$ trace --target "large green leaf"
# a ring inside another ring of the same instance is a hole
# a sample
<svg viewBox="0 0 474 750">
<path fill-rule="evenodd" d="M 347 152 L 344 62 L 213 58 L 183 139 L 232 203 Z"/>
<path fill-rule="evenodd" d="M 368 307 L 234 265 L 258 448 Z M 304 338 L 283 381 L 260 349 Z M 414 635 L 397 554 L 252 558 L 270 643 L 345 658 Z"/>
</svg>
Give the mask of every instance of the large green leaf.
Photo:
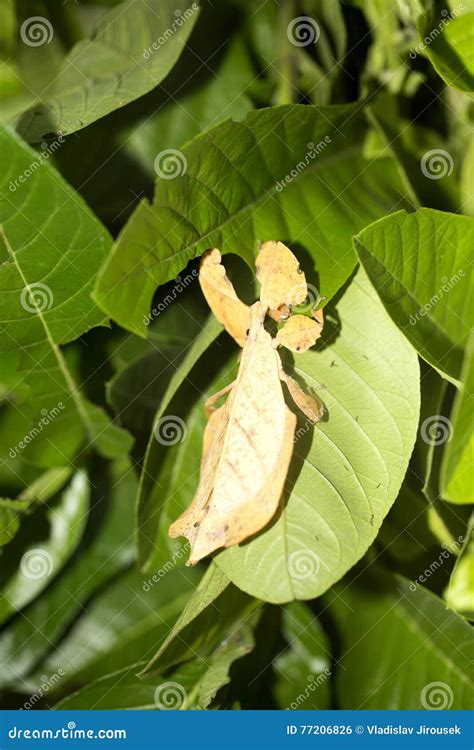
<svg viewBox="0 0 474 750">
<path fill-rule="evenodd" d="M 32 516 L 22 529 L 26 540 L 23 544 L 21 539 L 16 549 L 7 548 L 2 558 L 2 573 L 0 603 L 0 623 L 4 621 L 24 607 L 43 591 L 59 573 L 65 563 L 79 545 L 85 526 L 88 512 L 90 491 L 86 474 L 82 471 L 75 474 L 70 484 L 55 503 L 47 507 L 44 522 L 39 515 Z"/>
<path fill-rule="evenodd" d="M 268 528 L 252 540 L 219 553 L 214 559 L 233 583 L 245 591 L 261 599 L 276 602 L 317 597 L 332 585 L 362 556 L 376 536 L 383 519 L 397 496 L 415 440 L 419 410 L 419 371 L 416 353 L 392 323 L 361 269 L 336 306 L 341 330 L 335 330 L 330 318 L 322 338 L 323 347 L 294 357 L 296 373 L 309 387 L 325 386 L 319 392 L 327 411 L 327 417 L 314 428 L 302 419 L 297 426 L 294 454 L 287 482 L 282 509 Z"/>
<path fill-rule="evenodd" d="M 451 424 L 444 424 L 448 439 L 443 457 L 440 480 L 442 497 L 452 502 L 469 504 L 473 502 L 474 435 L 473 422 L 474 382 L 474 335 L 471 335 L 468 345 L 462 371 L 460 391 L 457 395 L 451 416 Z"/>
<path fill-rule="evenodd" d="M 90 39 L 78 42 L 67 55 L 57 76 L 33 105 L 20 118 L 16 128 L 29 142 L 39 142 L 50 132 L 72 133 L 143 95 L 161 82 L 176 62 L 198 17 L 199 12 L 197 3 L 191 3 L 180 16 L 175 15 L 176 6 L 172 0 L 126 0 L 101 19 Z"/>
<path fill-rule="evenodd" d="M 35 665 L 55 646 L 94 593 L 99 590 L 107 581 L 132 563 L 134 555 L 132 530 L 133 526 L 133 503 L 137 482 L 128 460 L 123 459 L 91 476 L 92 483 L 91 506 L 78 554 L 70 563 L 59 578 L 53 581 L 46 591 L 25 610 L 24 615 L 16 617 L 4 631 L 0 640 L 0 659 L 3 664 L 0 683 L 13 683 L 20 675 L 24 680 Z"/>
<path fill-rule="evenodd" d="M 406 203 L 403 186 L 391 159 L 365 160 L 361 154 L 361 133 L 365 127 L 360 104 L 322 107 L 300 105 L 276 107 L 251 112 L 243 122 L 225 122 L 200 135 L 188 144 L 166 164 L 167 169 L 157 181 L 153 204 L 142 202 L 127 223 L 100 273 L 94 295 L 101 308 L 124 327 L 141 335 L 145 334 L 144 316 L 148 316 L 151 299 L 157 286 L 176 276 L 191 259 L 213 246 L 239 254 L 252 266 L 259 239 L 279 239 L 305 248 L 318 272 L 320 292 L 329 300 L 354 270 L 355 257 L 350 247 L 351 236 L 372 220 Z"/>
<path fill-rule="evenodd" d="M 384 572 L 362 576 L 359 581 L 347 586 L 337 587 L 331 596 L 330 611 L 336 619 L 342 635 L 342 649 L 336 681 L 339 706 L 344 709 L 423 709 L 438 708 L 467 709 L 471 706 L 473 684 L 470 675 L 473 641 L 469 625 L 453 612 L 446 609 L 444 602 L 421 586 L 400 577 L 395 578 Z"/>
<path fill-rule="evenodd" d="M 421 17 L 418 26 L 423 40 L 416 49 L 417 53 L 426 55 L 439 75 L 451 86 L 459 90 L 472 95 L 474 91 L 474 12 L 461 14 L 458 4 L 452 17 L 448 17 L 446 11 L 441 18 L 432 18 Z"/>
<path fill-rule="evenodd" d="M 105 323 L 104 316 L 91 300 L 90 295 L 96 272 L 111 243 L 109 235 L 83 202 L 48 163 L 46 158 L 40 156 L 12 133 L 3 130 L 0 134 L 0 256 L 3 261 L 0 271 L 0 313 L 2 324 L 0 347 L 8 366 L 16 375 L 10 378 L 10 388 L 27 387 L 29 395 L 28 403 L 19 410 L 23 421 L 11 439 L 12 451 L 41 466 L 64 465 L 84 443 L 93 444 L 106 456 L 111 457 L 127 450 L 131 443 L 129 436 L 110 422 L 105 412 L 87 401 L 79 390 L 66 357 L 60 346 L 74 340 L 91 328 Z"/>
<path fill-rule="evenodd" d="M 374 223 L 361 232 L 354 240 L 357 252 L 374 286 L 392 318 L 424 359 L 451 379 L 459 380 L 464 348 L 469 332 L 469 311 L 471 307 L 470 266 L 474 241 L 474 219 L 423 208 L 412 214 L 399 212 Z"/>
<path fill-rule="evenodd" d="M 326 709 L 330 708 L 330 695 L 331 659 L 329 642 L 319 621 L 308 606 L 300 602 L 293 602 L 284 608 L 282 620 L 282 630 L 287 643 L 285 647 L 272 662 L 275 672 L 275 684 L 274 691 L 279 709 L 302 710 Z"/>
</svg>

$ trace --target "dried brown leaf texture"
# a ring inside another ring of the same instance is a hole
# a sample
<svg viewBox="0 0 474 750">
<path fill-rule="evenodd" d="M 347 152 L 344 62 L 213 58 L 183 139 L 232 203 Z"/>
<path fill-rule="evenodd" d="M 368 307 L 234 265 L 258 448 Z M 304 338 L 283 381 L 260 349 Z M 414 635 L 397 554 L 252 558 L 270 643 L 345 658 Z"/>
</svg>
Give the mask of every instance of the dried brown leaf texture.
<svg viewBox="0 0 474 750">
<path fill-rule="evenodd" d="M 204 254 L 201 259 L 199 277 L 201 288 L 208 304 L 217 319 L 240 346 L 244 345 L 246 335 L 250 325 L 250 308 L 239 299 L 232 284 L 228 278 L 224 267 L 221 262 L 221 252 L 217 249 L 211 249 Z"/>
<path fill-rule="evenodd" d="M 321 336 L 323 326 L 322 323 L 322 310 L 320 310 L 320 319 L 318 320 L 301 315 L 295 314 L 289 318 L 278 332 L 275 338 L 276 342 L 294 352 L 302 352 L 306 351 L 315 344 L 316 340 Z"/>
<path fill-rule="evenodd" d="M 296 416 L 286 407 L 279 375 L 280 363 L 270 335 L 262 325 L 267 306 L 257 302 L 251 309 L 252 317 L 250 329 L 243 351 L 236 382 L 224 406 L 212 414 L 205 439 L 205 453 L 199 486 L 192 504 L 172 525 L 169 532 L 171 537 L 186 536 L 191 544 L 191 552 L 188 564 L 193 564 L 218 549 L 236 544 L 259 532 L 273 517 L 280 502 L 293 451 Z"/>
<path fill-rule="evenodd" d="M 300 304 L 306 300 L 308 292 L 305 275 L 301 268 L 295 255 L 282 242 L 270 241 L 262 244 L 256 260 L 257 278 L 261 285 L 260 300 L 269 307 L 270 314 L 278 320 L 287 315 L 290 306 Z M 274 314 L 278 312 L 279 318 Z"/>
</svg>

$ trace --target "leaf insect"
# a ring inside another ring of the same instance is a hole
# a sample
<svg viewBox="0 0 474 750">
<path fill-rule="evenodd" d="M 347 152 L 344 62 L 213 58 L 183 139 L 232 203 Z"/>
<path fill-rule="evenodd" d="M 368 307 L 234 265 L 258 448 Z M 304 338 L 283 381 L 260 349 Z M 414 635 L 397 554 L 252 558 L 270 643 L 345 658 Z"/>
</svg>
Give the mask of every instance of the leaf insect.
<svg viewBox="0 0 474 750">
<path fill-rule="evenodd" d="M 305 276 L 292 252 L 283 243 L 270 241 L 262 244 L 256 260 L 257 277 L 261 286 L 259 301 L 249 307 L 239 299 L 221 261 L 219 249 L 210 249 L 202 256 L 199 278 L 203 293 L 214 315 L 243 349 L 236 380 L 206 401 L 206 408 L 209 418 L 204 434 L 199 486 L 192 503 L 170 527 L 169 534 L 172 538 L 184 536 L 189 540 L 191 551 L 187 565 L 192 565 L 218 549 L 237 544 L 254 535 L 267 525 L 278 509 L 293 453 L 296 416 L 287 406 L 282 386 L 284 382 L 293 401 L 313 424 L 322 417 L 323 405 L 319 399 L 306 391 L 284 371 L 277 347 L 281 345 L 297 352 L 307 350 L 320 337 L 323 326 L 323 314 L 321 309 L 311 318 L 291 312 L 292 307 L 301 304 L 307 297 L 308 292 Z M 267 315 L 283 324 L 274 339 L 265 327 L 264 322 Z M 228 397 L 224 405 L 215 409 L 214 404 L 228 392 Z"/>
</svg>

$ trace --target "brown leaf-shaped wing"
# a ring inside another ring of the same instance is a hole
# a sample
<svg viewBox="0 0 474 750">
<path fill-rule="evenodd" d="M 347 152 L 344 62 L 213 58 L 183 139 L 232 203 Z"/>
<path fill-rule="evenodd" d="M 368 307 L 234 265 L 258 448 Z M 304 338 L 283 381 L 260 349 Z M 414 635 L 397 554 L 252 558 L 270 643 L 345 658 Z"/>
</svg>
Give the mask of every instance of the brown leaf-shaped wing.
<svg viewBox="0 0 474 750">
<path fill-rule="evenodd" d="M 321 336 L 322 328 L 322 311 L 318 311 L 319 319 L 310 318 L 303 315 L 294 315 L 289 318 L 278 332 L 275 338 L 278 344 L 284 346 L 294 352 L 304 352 L 315 344 L 316 340 Z"/>
<path fill-rule="evenodd" d="M 261 285 L 260 299 L 270 310 L 272 317 L 276 317 L 275 312 L 281 309 L 284 317 L 290 305 L 296 305 L 305 301 L 308 293 L 305 275 L 301 269 L 298 261 L 294 254 L 281 242 L 270 241 L 262 244 L 256 260 L 257 277 Z"/>
<path fill-rule="evenodd" d="M 212 311 L 217 319 L 241 347 L 244 343 L 250 324 L 250 308 L 239 299 L 232 284 L 228 278 L 224 267 L 221 263 L 221 252 L 217 249 L 213 249 L 206 252 L 202 257 L 200 266 L 199 279 L 202 291 Z"/>
<path fill-rule="evenodd" d="M 261 310 L 266 309 L 258 303 L 252 307 L 253 317 L 248 337 L 244 347 L 236 383 L 225 405 L 214 413 L 211 440 L 206 439 L 207 450 L 198 490 L 192 504 L 170 528 L 170 537 L 186 536 L 191 544 L 190 565 L 216 550 L 241 542 L 261 530 L 271 519 L 278 508 L 293 451 L 296 416 L 286 407 L 279 375 L 279 362 L 270 336 L 263 327 Z"/>
</svg>

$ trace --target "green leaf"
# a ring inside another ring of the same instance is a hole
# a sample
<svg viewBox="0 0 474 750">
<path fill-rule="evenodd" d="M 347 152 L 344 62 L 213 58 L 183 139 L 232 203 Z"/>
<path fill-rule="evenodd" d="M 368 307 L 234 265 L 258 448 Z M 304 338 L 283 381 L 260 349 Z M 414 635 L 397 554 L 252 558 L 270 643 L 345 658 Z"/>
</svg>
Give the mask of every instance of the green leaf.
<svg viewBox="0 0 474 750">
<path fill-rule="evenodd" d="M 451 417 L 451 424 L 445 424 L 445 429 L 448 429 L 448 441 L 445 447 L 441 468 L 440 485 L 443 498 L 454 503 L 465 504 L 472 503 L 473 497 L 472 488 L 472 481 L 474 461 L 474 434 L 472 421 L 474 397 L 474 335 L 471 335 L 468 345 L 462 370 L 460 389 L 456 397 Z"/>
<path fill-rule="evenodd" d="M 145 94 L 161 82 L 177 61 L 199 14 L 197 3 L 192 3 L 178 18 L 175 14 L 175 3 L 170 0 L 148 0 L 126 0 L 101 18 L 90 39 L 79 41 L 67 55 L 57 76 L 35 104 L 22 115 L 17 125 L 19 133 L 29 142 L 40 142 L 47 133 L 55 132 L 69 135 Z"/>
<path fill-rule="evenodd" d="M 212 246 L 241 255 L 252 268 L 259 240 L 275 238 L 304 247 L 317 269 L 321 294 L 330 299 L 353 271 L 356 259 L 350 248 L 350 237 L 372 220 L 405 203 L 404 191 L 392 160 L 366 161 L 360 153 L 361 133 L 365 127 L 359 104 L 319 107 L 300 105 L 276 107 L 251 112 L 243 122 L 223 122 L 189 142 L 169 165 L 170 172 L 157 180 L 153 204 L 141 203 L 121 233 L 99 275 L 94 297 L 101 308 L 124 327 L 143 336 L 152 296 L 157 286 L 173 278 L 193 258 Z"/>
<path fill-rule="evenodd" d="M 448 85 L 468 94 L 474 94 L 474 12 L 460 15 L 457 9 L 457 18 L 453 13 L 451 18 L 445 17 L 440 19 L 422 20 L 419 25 L 421 36 L 426 36 L 430 41 L 429 45 L 422 42 L 421 51 L 428 57 L 436 71 Z"/>
<path fill-rule="evenodd" d="M 2 331 L 0 337 L 0 349 L 16 371 L 16 386 L 27 387 L 29 394 L 20 440 L 10 449 L 17 455 L 24 453 L 31 462 L 44 467 L 65 464 L 87 440 L 108 458 L 124 452 L 131 446 L 130 436 L 112 423 L 100 408 L 87 402 L 78 389 L 61 345 L 71 342 L 91 328 L 105 323 L 103 315 L 89 298 L 96 272 L 110 245 L 110 237 L 77 194 L 70 188 L 47 162 L 47 158 L 40 156 L 12 133 L 3 130 L 0 134 L 0 255 L 4 261 L 0 269 Z"/>
<path fill-rule="evenodd" d="M 328 417 L 313 428 L 301 419 L 297 426 L 294 452 L 281 511 L 268 528 L 252 540 L 225 550 L 216 556 L 216 562 L 235 585 L 252 595 L 271 602 L 282 602 L 319 596 L 331 586 L 360 559 L 374 539 L 400 488 L 414 443 L 419 415 L 419 369 L 415 352 L 389 319 L 364 273 L 360 271 L 338 302 L 336 320 L 328 317 L 320 348 L 294 357 L 296 373 L 308 387 L 322 387 L 318 394 L 325 404 Z"/>
<path fill-rule="evenodd" d="M 330 597 L 330 611 L 336 619 L 342 638 L 342 653 L 335 684 L 341 709 L 391 710 L 448 709 L 468 709 L 472 701 L 472 681 L 469 676 L 472 657 L 472 639 L 469 625 L 453 612 L 447 610 L 442 600 L 422 587 L 401 577 L 391 577 L 385 572 L 369 574 L 348 586 L 339 586 Z"/>
<path fill-rule="evenodd" d="M 133 503 L 137 482 L 128 460 L 122 459 L 105 468 L 102 464 L 98 472 L 91 475 L 92 488 L 91 505 L 78 554 L 62 572 L 61 577 L 51 583 L 46 591 L 25 610 L 25 617 L 16 617 L 6 628 L 0 641 L 0 660 L 3 664 L 0 683 L 14 683 L 20 675 L 24 680 L 31 670 L 59 640 L 86 606 L 91 596 L 109 580 L 133 562 Z M 64 531 L 64 522 L 59 530 L 65 542 L 74 543 Z"/>
<path fill-rule="evenodd" d="M 424 205 L 445 211 L 457 212 L 461 203 L 456 172 L 452 174 L 455 161 L 447 150 L 445 141 L 439 135 L 416 124 L 387 112 L 387 100 L 381 97 L 376 104 L 369 109 L 368 115 L 383 142 L 381 156 L 387 156 L 387 151 L 393 153 L 407 185 L 411 186 L 413 190 L 412 203 L 417 206 Z M 431 170 L 423 167 L 424 163 L 432 165 Z"/>
<path fill-rule="evenodd" d="M 33 539 L 23 547 L 18 544 L 16 550 L 11 552 L 11 558 L 7 555 L 12 547 L 7 548 L 2 559 L 2 594 L 0 598 L 0 622 L 4 622 L 13 614 L 24 607 L 46 588 L 53 578 L 57 576 L 80 542 L 87 518 L 90 491 L 86 474 L 82 471 L 76 473 L 71 483 L 63 492 L 59 500 L 46 509 L 46 527 L 33 516 L 21 531 L 28 530 Z M 10 571 L 15 562 L 20 563 L 16 570 Z M 17 559 L 19 551 L 21 556 Z"/>
<path fill-rule="evenodd" d="M 469 280 L 469 269 L 474 241 L 474 219 L 423 208 L 412 214 L 402 211 L 374 223 L 361 232 L 354 240 L 355 248 L 374 286 L 392 318 L 424 359 L 449 379 L 459 380 L 464 348 L 469 332 L 468 322 L 471 299 Z"/>
<path fill-rule="evenodd" d="M 53 674 L 66 664 L 67 668 L 64 678 L 58 686 L 63 691 L 66 683 L 76 686 L 88 683 L 110 673 L 152 656 L 158 643 L 164 639 L 186 602 L 199 578 L 199 571 L 188 571 L 185 577 L 181 571 L 172 572 L 158 581 L 157 585 L 145 589 L 143 577 L 137 570 L 131 570 L 117 578 L 106 588 L 98 592 L 87 604 L 87 611 L 80 615 L 70 630 L 57 646 L 56 650 L 41 663 L 37 674 Z"/>
<path fill-rule="evenodd" d="M 160 467 L 160 459 L 166 448 L 155 438 L 155 429 L 161 424 L 160 420 L 164 420 L 170 404 L 184 380 L 186 380 L 194 366 L 221 332 L 223 328 L 211 314 L 200 333 L 189 347 L 173 373 L 154 419 L 154 427 L 151 432 L 140 478 L 137 499 L 137 526 L 136 531 L 139 561 L 143 565 L 145 570 L 150 570 L 154 562 L 156 567 L 160 567 L 161 563 L 156 566 L 156 550 L 157 546 L 154 542 L 163 524 L 160 523 L 160 515 L 163 501 L 161 484 L 156 480 Z M 172 546 L 170 542 L 163 551 L 166 561 L 178 547 Z M 178 439 L 173 447 L 181 445 L 178 438 L 183 437 L 182 422 L 176 422 L 178 431 L 175 435 Z M 195 455 L 194 462 L 199 458 Z M 189 471 L 189 463 L 186 470 Z M 169 424 L 173 424 L 172 419 Z"/>
<path fill-rule="evenodd" d="M 282 629 L 287 645 L 273 661 L 276 678 L 274 690 L 279 709 L 303 710 L 326 709 L 330 708 L 330 689 L 331 665 L 330 644 L 317 618 L 308 606 L 299 602 L 294 602 L 284 607 Z"/>
</svg>

